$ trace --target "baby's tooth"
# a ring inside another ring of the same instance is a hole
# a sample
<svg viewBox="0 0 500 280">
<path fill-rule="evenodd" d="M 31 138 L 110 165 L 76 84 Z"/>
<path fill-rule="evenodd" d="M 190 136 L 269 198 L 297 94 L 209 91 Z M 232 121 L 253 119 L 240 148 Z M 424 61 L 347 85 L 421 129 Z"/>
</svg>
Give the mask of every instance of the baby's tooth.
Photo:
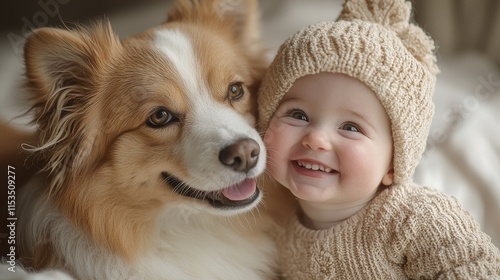
<svg viewBox="0 0 500 280">
<path fill-rule="evenodd" d="M 306 163 L 306 162 L 297 161 L 297 164 L 302 167 L 316 171 L 318 170 L 329 173 L 332 172 L 332 169 L 327 167 L 322 166 L 322 165 Z"/>
</svg>

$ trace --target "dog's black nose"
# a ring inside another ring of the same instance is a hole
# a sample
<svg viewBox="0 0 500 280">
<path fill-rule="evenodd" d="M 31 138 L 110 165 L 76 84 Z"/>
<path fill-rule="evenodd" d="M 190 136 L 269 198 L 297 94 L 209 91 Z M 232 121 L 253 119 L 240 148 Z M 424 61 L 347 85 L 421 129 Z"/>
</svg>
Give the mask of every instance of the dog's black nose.
<svg viewBox="0 0 500 280">
<path fill-rule="evenodd" d="M 247 138 L 245 139 L 241 139 L 234 143 L 222 149 L 219 154 L 219 159 L 221 163 L 231 168 L 236 171 L 247 172 L 257 164 L 260 151 L 260 146 L 256 141 L 252 139 Z"/>
</svg>

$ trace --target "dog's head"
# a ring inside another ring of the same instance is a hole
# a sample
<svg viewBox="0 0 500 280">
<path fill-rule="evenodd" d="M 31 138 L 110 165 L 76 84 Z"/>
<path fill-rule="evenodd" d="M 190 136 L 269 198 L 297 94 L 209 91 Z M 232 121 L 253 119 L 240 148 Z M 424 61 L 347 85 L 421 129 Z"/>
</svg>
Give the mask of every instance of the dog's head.
<svg viewBox="0 0 500 280">
<path fill-rule="evenodd" d="M 25 46 L 25 63 L 28 89 L 34 101 L 35 122 L 40 126 L 39 147 L 33 149 L 47 161 L 46 170 L 50 171 L 50 191 L 61 211 L 97 238 L 110 239 L 113 232 L 110 227 L 123 231 L 132 224 L 131 232 L 139 231 L 140 225 L 154 219 L 162 208 L 181 203 L 223 215 L 239 213 L 253 208 L 261 197 L 254 178 L 264 171 L 266 154 L 262 141 L 254 128 L 256 111 L 256 89 L 267 64 L 263 50 L 259 43 L 256 8 L 256 1 L 179 1 L 164 24 L 122 41 L 118 40 L 108 23 L 99 23 L 91 28 L 71 31 L 47 28 L 37 30 L 30 35 Z"/>
</svg>

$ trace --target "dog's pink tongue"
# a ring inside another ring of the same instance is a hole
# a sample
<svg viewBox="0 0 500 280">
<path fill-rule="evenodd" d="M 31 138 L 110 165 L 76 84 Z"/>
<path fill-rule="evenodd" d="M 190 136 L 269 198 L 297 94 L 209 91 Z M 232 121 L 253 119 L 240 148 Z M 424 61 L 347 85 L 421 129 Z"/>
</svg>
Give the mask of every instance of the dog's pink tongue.
<svg viewBox="0 0 500 280">
<path fill-rule="evenodd" d="M 234 201 L 239 201 L 247 199 L 252 196 L 255 192 L 256 190 L 256 183 L 255 179 L 245 179 L 245 180 L 237 184 L 227 188 L 223 189 L 222 190 L 222 194 L 228 199 Z"/>
</svg>

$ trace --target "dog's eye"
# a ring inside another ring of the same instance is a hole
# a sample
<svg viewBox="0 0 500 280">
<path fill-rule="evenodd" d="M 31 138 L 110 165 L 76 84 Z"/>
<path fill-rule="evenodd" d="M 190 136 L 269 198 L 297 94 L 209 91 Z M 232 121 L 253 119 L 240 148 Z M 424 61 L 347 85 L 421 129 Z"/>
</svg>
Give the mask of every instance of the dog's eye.
<svg viewBox="0 0 500 280">
<path fill-rule="evenodd" d="M 147 125 L 148 125 L 155 128 L 162 127 L 169 124 L 170 123 L 176 121 L 177 119 L 174 115 L 165 108 L 161 107 L 155 110 L 152 115 L 150 115 L 147 121 Z"/>
<path fill-rule="evenodd" d="M 240 99 L 244 94 L 244 90 L 243 86 L 241 82 L 236 82 L 231 84 L 230 84 L 228 88 L 228 98 L 230 101 L 234 101 Z"/>
</svg>

